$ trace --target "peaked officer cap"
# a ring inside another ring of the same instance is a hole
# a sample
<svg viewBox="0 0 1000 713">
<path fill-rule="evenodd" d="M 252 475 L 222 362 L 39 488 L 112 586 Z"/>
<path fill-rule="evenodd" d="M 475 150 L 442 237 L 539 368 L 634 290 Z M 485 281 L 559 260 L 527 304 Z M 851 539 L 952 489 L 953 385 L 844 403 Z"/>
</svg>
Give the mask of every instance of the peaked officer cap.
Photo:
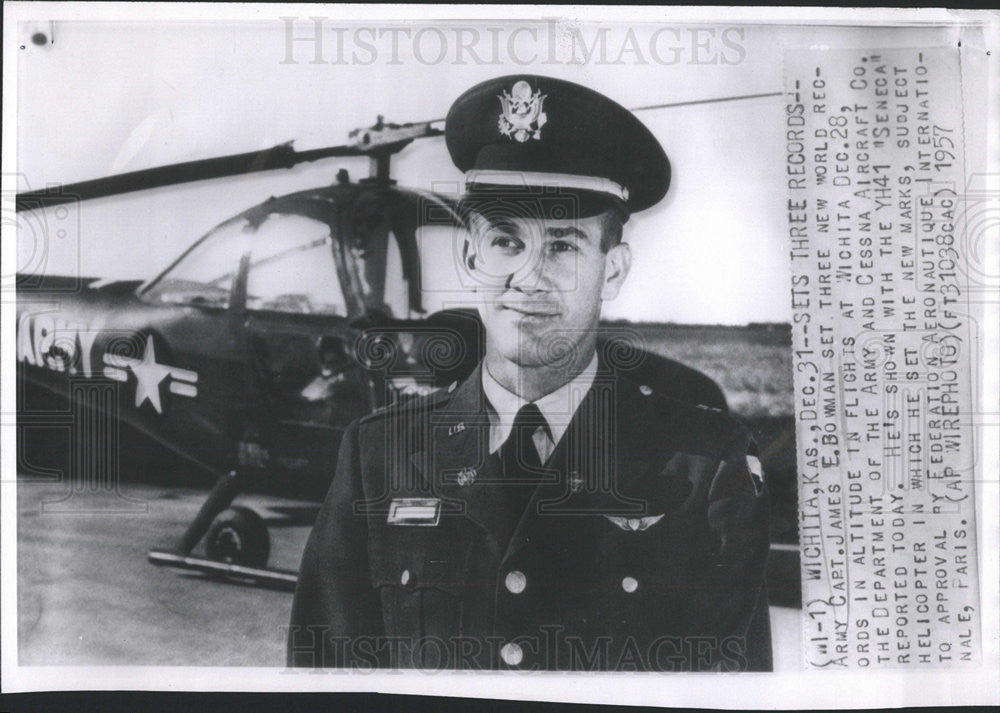
<svg viewBox="0 0 1000 713">
<path fill-rule="evenodd" d="M 652 207 L 664 197 L 670 181 L 670 164 L 657 139 L 633 113 L 598 92 L 568 81 L 536 75 L 510 75 L 477 84 L 455 100 L 447 116 L 444 136 L 454 165 L 466 173 L 466 203 L 487 199 L 502 200 L 512 196 L 574 196 L 579 218 L 602 212 L 612 205 L 628 214 Z M 556 200 L 548 200 L 552 205 L 565 205 Z M 556 211 L 565 217 L 565 208 Z"/>
</svg>

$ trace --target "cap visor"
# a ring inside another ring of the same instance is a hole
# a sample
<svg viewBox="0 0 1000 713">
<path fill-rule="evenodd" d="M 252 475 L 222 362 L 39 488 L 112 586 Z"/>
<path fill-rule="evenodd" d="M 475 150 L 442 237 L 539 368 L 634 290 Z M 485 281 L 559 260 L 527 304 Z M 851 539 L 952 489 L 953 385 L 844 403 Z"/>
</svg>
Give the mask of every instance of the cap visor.
<svg viewBox="0 0 1000 713">
<path fill-rule="evenodd" d="M 619 211 L 624 221 L 629 216 L 624 202 L 618 198 L 606 193 L 575 189 L 563 189 L 556 187 L 518 187 L 476 184 L 463 196 L 458 205 L 458 214 L 467 221 L 469 212 L 479 214 L 484 218 L 566 220 L 582 219 L 597 216 L 611 209 Z"/>
</svg>

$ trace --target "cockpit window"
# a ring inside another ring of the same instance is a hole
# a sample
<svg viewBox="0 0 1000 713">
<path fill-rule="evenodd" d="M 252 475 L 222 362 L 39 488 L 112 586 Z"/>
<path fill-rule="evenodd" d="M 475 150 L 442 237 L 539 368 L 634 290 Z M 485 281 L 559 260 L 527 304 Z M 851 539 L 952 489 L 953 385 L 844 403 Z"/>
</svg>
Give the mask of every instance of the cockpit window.
<svg viewBox="0 0 1000 713">
<path fill-rule="evenodd" d="M 246 307 L 251 310 L 342 316 L 347 316 L 347 307 L 337 272 L 329 226 L 319 221 L 296 214 L 272 213 L 257 225 L 243 218 L 225 223 L 214 229 L 172 267 L 145 290 L 141 298 L 152 303 L 227 308 L 230 303 L 233 282 L 238 274 L 242 258 L 249 254 Z"/>
<path fill-rule="evenodd" d="M 143 299 L 154 304 L 176 304 L 224 308 L 229 306 L 232 284 L 238 271 L 241 258 L 249 249 L 254 230 L 247 221 L 241 219 L 222 224 L 207 235 L 143 293 Z"/>
<path fill-rule="evenodd" d="M 247 309 L 344 317 L 349 314 L 338 276 L 329 225 L 300 215 L 284 214 L 272 214 L 259 226 L 253 241 L 247 280 Z"/>
</svg>

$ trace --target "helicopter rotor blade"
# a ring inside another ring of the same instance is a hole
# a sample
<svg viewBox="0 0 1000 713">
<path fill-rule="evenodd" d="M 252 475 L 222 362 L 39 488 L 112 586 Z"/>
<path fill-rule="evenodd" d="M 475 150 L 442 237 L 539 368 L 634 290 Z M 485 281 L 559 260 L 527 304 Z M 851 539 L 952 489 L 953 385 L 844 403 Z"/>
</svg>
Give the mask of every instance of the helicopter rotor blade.
<svg viewBox="0 0 1000 713">
<path fill-rule="evenodd" d="M 331 147 L 298 152 L 288 142 L 264 150 L 208 159 L 197 160 L 130 172 L 72 184 L 62 185 L 16 194 L 16 211 L 49 207 L 67 203 L 104 197 L 159 187 L 283 168 L 290 168 L 299 163 L 333 157 L 366 155 L 366 151 L 353 145 Z"/>
<path fill-rule="evenodd" d="M 630 111 L 635 112 L 704 104 L 715 103 L 768 97 L 781 96 L 784 92 L 772 92 L 768 93 L 763 93 L 706 99 L 667 103 L 643 106 L 631 108 Z"/>
</svg>

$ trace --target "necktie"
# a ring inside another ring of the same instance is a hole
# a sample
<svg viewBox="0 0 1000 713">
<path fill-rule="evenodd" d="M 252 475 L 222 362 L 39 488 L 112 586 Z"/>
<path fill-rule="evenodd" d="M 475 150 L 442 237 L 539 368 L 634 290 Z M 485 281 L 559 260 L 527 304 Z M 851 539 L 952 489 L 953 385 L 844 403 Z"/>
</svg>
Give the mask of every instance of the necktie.
<svg viewBox="0 0 1000 713">
<path fill-rule="evenodd" d="M 533 435 L 539 427 L 548 428 L 547 423 L 536 405 L 532 403 L 522 407 L 515 417 L 510 435 L 499 451 L 503 466 L 504 482 L 502 483 L 504 507 L 509 528 L 512 533 L 523 513 L 541 476 L 537 471 L 541 468 L 541 461 L 536 447 L 533 441 Z"/>
<path fill-rule="evenodd" d="M 530 472 L 539 469 L 542 464 L 533 436 L 539 427 L 549 430 L 547 423 L 537 406 L 532 402 L 521 407 L 515 417 L 509 437 L 500 449 L 501 458 L 504 466 L 504 475 L 506 480 L 537 480 L 537 473 Z"/>
</svg>

